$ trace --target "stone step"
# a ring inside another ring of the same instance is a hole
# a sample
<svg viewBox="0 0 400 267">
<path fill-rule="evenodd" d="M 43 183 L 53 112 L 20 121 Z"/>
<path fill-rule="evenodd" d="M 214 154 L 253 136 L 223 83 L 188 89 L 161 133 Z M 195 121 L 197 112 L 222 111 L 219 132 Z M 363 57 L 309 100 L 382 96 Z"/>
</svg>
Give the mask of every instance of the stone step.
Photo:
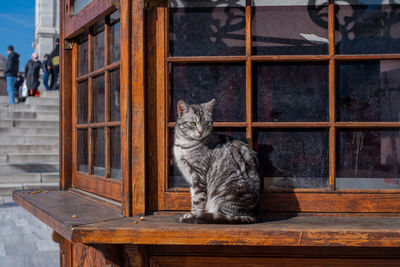
<svg viewBox="0 0 400 267">
<path fill-rule="evenodd" d="M 57 162 L 59 159 L 59 154 L 57 153 L 8 153 L 7 156 L 7 162 L 10 163 L 22 164 L 25 163 L 32 163 L 36 162 L 40 163 L 53 162 Z"/>
<path fill-rule="evenodd" d="M 11 145 L 9 144 L 18 145 L 25 145 L 23 144 L 32 145 L 55 145 L 59 144 L 59 138 L 56 136 L 0 136 L 0 145 Z"/>
<path fill-rule="evenodd" d="M 58 172 L 46 173 L 41 173 L 37 172 L 39 173 L 22 173 L 6 175 L 0 175 L 0 184 L 15 183 L 50 183 L 48 182 L 54 183 L 58 183 L 59 181 L 59 174 Z"/>
<path fill-rule="evenodd" d="M 57 113 L 58 115 L 59 109 L 59 105 L 31 105 L 23 103 L 20 104 L 12 105 L 7 108 L 3 109 L 4 110 L 12 111 L 31 112 L 38 112 L 53 113 Z"/>
<path fill-rule="evenodd" d="M 36 113 L 36 118 L 40 120 L 50 120 L 59 121 L 59 114 L 58 112 L 56 113 Z"/>
<path fill-rule="evenodd" d="M 58 172 L 59 170 L 59 163 L 60 162 L 56 161 L 55 162 L 37 163 L 39 162 L 33 163 L 25 163 L 21 164 L 9 163 L 0 163 L 0 174 L 3 175 L 7 175 L 24 173 L 51 173 Z"/>
<path fill-rule="evenodd" d="M 0 104 L 8 104 L 9 103 L 8 96 L 0 96 Z"/>
<path fill-rule="evenodd" d="M 59 126 L 59 122 L 58 121 L 50 120 L 39 120 L 35 119 L 37 120 L 15 120 L 11 121 L 12 123 L 15 127 L 28 128 L 30 127 L 35 128 L 57 128 L 57 130 Z M 9 122 L 6 120 L 2 120 L 4 121 L 0 121 L 0 123 L 3 122 Z M 1 128 L 1 124 L 0 126 Z"/>
<path fill-rule="evenodd" d="M 21 119 L 25 120 L 32 119 L 36 119 L 37 115 L 35 112 L 29 112 L 11 111 L 6 110 L 2 109 L 4 110 L 0 110 L 0 120 L 10 120 Z"/>
<path fill-rule="evenodd" d="M 16 183 L 0 184 L 0 196 L 11 196 L 13 190 L 32 190 L 43 189 L 42 193 L 46 193 L 44 191 L 47 189 L 51 189 L 55 188 L 56 190 L 59 186 L 59 183 L 51 182 L 47 183 Z"/>
<path fill-rule="evenodd" d="M 0 145 L 0 154 L 13 153 L 19 152 L 22 153 L 58 153 L 59 151 L 59 147 L 58 142 L 57 144 L 49 145 L 26 144 L 22 145 L 14 144 L 8 144 Z"/>
<path fill-rule="evenodd" d="M 59 90 L 53 90 L 49 91 L 45 91 L 41 93 L 40 98 L 57 98 L 58 100 L 59 96 Z"/>
<path fill-rule="evenodd" d="M 55 98 L 45 98 L 41 97 L 37 98 L 33 97 L 28 97 L 25 102 L 26 104 L 35 105 L 44 105 L 59 106 L 59 99 Z"/>
<path fill-rule="evenodd" d="M 0 136 L 47 136 L 58 137 L 59 135 L 59 131 L 58 127 L 56 128 L 31 128 L 33 127 L 26 128 L 18 127 L 20 128 L 0 127 Z"/>
</svg>

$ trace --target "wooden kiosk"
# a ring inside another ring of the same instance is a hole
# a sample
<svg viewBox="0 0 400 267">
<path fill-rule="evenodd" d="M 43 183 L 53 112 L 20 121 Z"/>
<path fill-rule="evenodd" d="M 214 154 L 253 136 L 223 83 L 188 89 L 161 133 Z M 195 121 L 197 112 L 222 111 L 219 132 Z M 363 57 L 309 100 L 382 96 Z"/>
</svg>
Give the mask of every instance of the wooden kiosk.
<svg viewBox="0 0 400 267">
<path fill-rule="evenodd" d="M 335 1 L 303 0 L 119 0 L 60 0 L 61 35 L 60 190 L 14 191 L 14 200 L 55 230 L 52 238 L 60 244 L 61 266 L 366 266 L 400 266 L 400 260 L 400 18 L 400 8 L 396 1 L 385 0 L 368 5 L 356 0 Z M 171 150 L 177 100 L 183 99 L 190 103 L 200 103 L 216 98 L 214 130 L 249 142 L 258 153 L 265 182 L 262 222 L 251 225 L 195 225 L 175 223 L 174 215 L 191 209 L 189 189 L 174 166 Z"/>
</svg>

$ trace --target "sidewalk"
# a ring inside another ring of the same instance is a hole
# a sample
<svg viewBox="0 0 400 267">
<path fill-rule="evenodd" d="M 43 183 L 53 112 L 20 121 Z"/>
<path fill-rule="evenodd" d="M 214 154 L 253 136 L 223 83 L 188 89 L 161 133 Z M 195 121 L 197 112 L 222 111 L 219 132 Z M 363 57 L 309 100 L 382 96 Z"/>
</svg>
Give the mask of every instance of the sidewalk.
<svg viewBox="0 0 400 267">
<path fill-rule="evenodd" d="M 14 203 L 11 197 L 0 197 L 0 267 L 6 267 L 10 266 L 17 267 L 50 267 L 59 266 L 59 250 L 58 245 L 51 240 L 52 229 L 41 222 L 28 212 Z"/>
</svg>

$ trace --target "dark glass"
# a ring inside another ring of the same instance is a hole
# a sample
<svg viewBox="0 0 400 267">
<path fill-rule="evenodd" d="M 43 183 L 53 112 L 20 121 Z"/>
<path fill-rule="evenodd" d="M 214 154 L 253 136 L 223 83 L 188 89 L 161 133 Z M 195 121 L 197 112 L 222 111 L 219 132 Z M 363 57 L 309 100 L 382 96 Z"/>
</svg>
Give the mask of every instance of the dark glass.
<svg viewBox="0 0 400 267">
<path fill-rule="evenodd" d="M 212 56 L 235 55 L 245 55 L 245 14 L 244 1 L 229 0 L 217 3 L 212 1 L 195 1 L 186 0 L 182 1 L 170 1 L 169 18 L 169 47 L 171 56 Z"/>
<path fill-rule="evenodd" d="M 105 59 L 105 43 L 104 26 L 105 25 L 101 24 L 100 25 L 96 25 L 94 31 L 97 31 L 96 32 L 93 39 L 94 40 L 93 45 L 93 49 L 94 53 L 93 58 L 93 70 L 96 70 L 101 68 L 104 67 Z"/>
<path fill-rule="evenodd" d="M 207 102 L 214 98 L 216 99 L 216 103 L 214 107 L 213 117 L 214 121 L 245 121 L 246 112 L 245 111 L 246 90 L 245 79 L 245 64 L 232 64 L 228 65 L 222 64 L 179 64 L 170 66 L 171 86 L 169 104 L 169 121 L 175 121 L 177 116 L 176 105 L 179 100 L 183 100 L 190 104 L 198 104 Z"/>
<path fill-rule="evenodd" d="M 387 1 L 381 1 L 373 0 L 367 1 L 347 0 L 345 6 L 343 1 L 336 5 L 336 30 L 335 34 L 336 50 L 337 54 L 382 54 L 400 53 L 400 4 L 389 5 Z"/>
<path fill-rule="evenodd" d="M 74 0 L 73 3 L 73 8 L 74 14 L 76 14 L 90 4 L 93 0 Z"/>
<path fill-rule="evenodd" d="M 110 116 L 111 121 L 120 121 L 120 71 L 119 69 L 110 73 L 110 109 L 111 113 Z"/>
<path fill-rule="evenodd" d="M 86 129 L 80 129 L 77 131 L 78 147 L 78 163 L 77 170 L 81 172 L 85 172 L 88 173 L 88 130 Z"/>
<path fill-rule="evenodd" d="M 78 83 L 78 97 L 77 101 L 78 117 L 78 124 L 84 124 L 88 123 L 88 82 L 87 80 L 80 83 Z"/>
<path fill-rule="evenodd" d="M 120 180 L 121 178 L 121 142 L 120 129 L 119 127 L 115 127 L 110 129 L 111 141 L 110 151 L 111 161 L 111 178 L 117 179 Z"/>
<path fill-rule="evenodd" d="M 329 185 L 329 177 L 328 144 L 329 140 L 328 131 L 312 130 L 257 130 L 255 134 L 254 146 L 258 154 L 261 171 L 265 181 L 265 188 L 270 189 L 311 188 L 327 188 Z"/>
<path fill-rule="evenodd" d="M 329 68 L 327 63 L 256 63 L 253 68 L 253 91 L 254 119 L 257 121 L 281 121 L 286 122 L 290 121 L 294 122 L 305 121 L 329 121 Z"/>
<path fill-rule="evenodd" d="M 400 121 L 400 61 L 386 60 L 381 61 L 345 62 L 337 63 L 336 76 L 337 90 L 336 95 L 337 101 L 337 121 Z"/>
<path fill-rule="evenodd" d="M 120 20 L 120 11 L 118 10 L 116 11 L 110 15 L 110 23 L 113 23 L 119 20 Z"/>
<path fill-rule="evenodd" d="M 105 84 L 104 75 L 100 75 L 102 76 L 95 77 L 93 80 L 93 105 L 94 111 L 93 115 L 94 119 L 94 122 L 104 122 L 105 120 Z"/>
<path fill-rule="evenodd" d="M 169 152 L 168 166 L 169 170 L 168 185 L 169 188 L 185 188 L 190 186 L 183 177 L 181 173 L 177 167 L 174 162 L 173 154 L 174 134 L 174 129 L 169 129 L 168 133 L 169 140 L 168 144 Z M 245 129 L 240 128 L 216 127 L 213 128 L 213 133 L 216 134 L 224 135 L 246 142 L 246 136 Z"/>
<path fill-rule="evenodd" d="M 110 28 L 110 63 L 112 63 L 116 62 L 120 60 L 120 22 L 113 24 Z"/>
<path fill-rule="evenodd" d="M 339 189 L 400 189 L 400 130 L 396 129 L 372 130 L 350 129 L 343 129 L 338 131 L 337 150 L 337 160 L 336 187 Z"/>
<path fill-rule="evenodd" d="M 93 138 L 94 142 L 93 145 L 94 149 L 93 154 L 94 158 L 93 159 L 93 174 L 101 176 L 105 176 L 105 140 L 104 129 L 102 128 L 94 128 L 93 131 Z"/>
<path fill-rule="evenodd" d="M 80 44 L 79 45 L 79 51 L 78 68 L 78 76 L 80 76 L 84 75 L 88 73 L 88 42 L 86 38 L 86 41 L 85 41 Z"/>
<path fill-rule="evenodd" d="M 315 54 L 328 54 L 328 1 L 309 1 L 305 0 L 287 1 L 253 0 L 254 6 L 252 10 L 253 17 L 252 22 L 253 55 L 292 55 Z M 313 2 L 318 4 L 308 4 Z"/>
</svg>

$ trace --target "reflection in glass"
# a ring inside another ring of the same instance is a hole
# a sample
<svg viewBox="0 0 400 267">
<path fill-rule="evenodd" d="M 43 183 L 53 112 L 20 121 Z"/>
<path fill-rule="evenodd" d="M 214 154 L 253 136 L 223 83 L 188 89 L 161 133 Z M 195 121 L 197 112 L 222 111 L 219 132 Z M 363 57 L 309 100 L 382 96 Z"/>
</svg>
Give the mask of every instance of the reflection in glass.
<svg viewBox="0 0 400 267">
<path fill-rule="evenodd" d="M 335 35 L 336 49 L 336 53 L 347 54 L 371 54 L 400 53 L 400 6 L 398 1 L 376 0 L 365 1 L 357 0 L 346 0 L 344 1 L 337 1 L 336 10 L 336 31 Z M 398 4 L 389 5 L 389 3 L 397 3 Z"/>
<path fill-rule="evenodd" d="M 190 104 L 198 104 L 207 102 L 214 98 L 216 99 L 213 116 L 214 121 L 245 121 L 245 101 L 246 97 L 245 92 L 245 64 L 232 64 L 228 65 L 220 64 L 187 64 L 183 65 L 172 65 L 170 69 L 171 84 L 169 106 L 170 104 L 169 121 L 175 121 L 177 116 L 176 109 L 176 104 L 179 100 L 183 100 Z"/>
<path fill-rule="evenodd" d="M 354 62 L 343 62 L 337 63 L 337 94 L 337 120 L 342 121 L 400 121 L 400 61 L 385 60 L 380 61 Z"/>
<path fill-rule="evenodd" d="M 81 172 L 88 172 L 88 130 L 86 129 L 80 129 L 77 131 L 78 147 L 78 159 L 77 170 Z"/>
<path fill-rule="evenodd" d="M 94 0 L 74 0 L 73 3 L 73 8 L 74 14 L 76 14 L 83 9 L 93 1 Z"/>
<path fill-rule="evenodd" d="M 169 141 L 168 144 L 169 153 L 168 156 L 169 157 L 168 162 L 169 175 L 168 178 L 168 188 L 185 188 L 190 186 L 183 177 L 181 173 L 174 163 L 173 152 L 173 148 L 174 140 L 173 142 L 174 134 L 174 129 L 170 128 L 168 132 Z M 213 127 L 213 134 L 225 135 L 230 137 L 236 139 L 246 142 L 246 136 L 245 129 L 239 128 Z"/>
<path fill-rule="evenodd" d="M 329 111 L 328 112 L 329 103 L 328 64 L 324 63 L 284 63 L 276 64 L 260 63 L 254 65 L 253 69 L 254 119 L 258 121 L 290 121 L 294 122 L 303 121 L 328 121 Z"/>
<path fill-rule="evenodd" d="M 111 121 L 120 121 L 120 71 L 119 69 L 110 73 L 110 109 L 111 113 L 110 117 Z"/>
<path fill-rule="evenodd" d="M 111 161 L 111 178 L 117 179 L 121 179 L 121 142 L 120 129 L 121 128 L 117 127 L 116 128 L 112 128 L 110 129 L 111 141 L 110 151 Z"/>
<path fill-rule="evenodd" d="M 105 59 L 105 38 L 103 28 L 103 24 L 96 26 L 96 30 L 101 30 L 101 32 L 95 34 L 93 40 L 94 38 L 93 48 L 94 52 L 93 59 L 93 70 L 96 70 L 101 68 L 104 67 Z"/>
<path fill-rule="evenodd" d="M 274 131 L 258 130 L 255 135 L 255 149 L 258 153 L 259 160 L 262 174 L 265 180 L 265 185 L 266 189 L 280 189 L 303 188 L 325 188 L 329 186 L 328 139 L 328 131 L 306 130 L 278 130 Z"/>
<path fill-rule="evenodd" d="M 77 102 L 78 108 L 77 106 L 78 116 L 78 124 L 84 124 L 88 123 L 88 82 L 87 80 L 80 83 L 78 83 L 78 97 Z"/>
<path fill-rule="evenodd" d="M 110 28 L 110 63 L 112 63 L 116 62 L 120 60 L 120 24 L 119 22 L 115 24 L 113 24 Z"/>
<path fill-rule="evenodd" d="M 104 129 L 102 128 L 96 128 L 94 129 L 93 130 L 93 141 L 94 139 L 93 148 L 94 148 L 93 155 L 94 156 L 93 161 L 93 174 L 101 176 L 105 176 L 105 142 Z"/>
<path fill-rule="evenodd" d="M 94 113 L 93 111 L 94 122 L 104 122 L 105 120 L 105 84 L 104 75 L 100 75 L 102 76 L 95 77 L 93 80 L 93 103 Z"/>
<path fill-rule="evenodd" d="M 88 42 L 87 40 L 79 44 L 79 48 L 78 71 L 78 76 L 80 76 L 84 75 L 88 73 Z"/>
<path fill-rule="evenodd" d="M 267 0 L 253 0 L 253 15 L 252 24 L 253 54 L 258 55 L 288 55 L 311 54 L 328 54 L 328 20 L 328 1 L 315 1 L 301 0 L 289 1 Z"/>
<path fill-rule="evenodd" d="M 400 188 L 400 130 L 389 129 L 381 130 L 371 130 L 347 129 L 345 130 L 340 130 L 338 134 L 337 147 L 337 170 L 336 187 L 339 189 L 381 189 Z"/>
<path fill-rule="evenodd" d="M 169 25 L 169 44 L 171 56 L 207 56 L 240 55 L 245 55 L 245 0 L 232 0 L 213 2 L 215 1 L 178 1 L 169 1 L 170 5 L 169 14 L 170 21 Z"/>
</svg>

